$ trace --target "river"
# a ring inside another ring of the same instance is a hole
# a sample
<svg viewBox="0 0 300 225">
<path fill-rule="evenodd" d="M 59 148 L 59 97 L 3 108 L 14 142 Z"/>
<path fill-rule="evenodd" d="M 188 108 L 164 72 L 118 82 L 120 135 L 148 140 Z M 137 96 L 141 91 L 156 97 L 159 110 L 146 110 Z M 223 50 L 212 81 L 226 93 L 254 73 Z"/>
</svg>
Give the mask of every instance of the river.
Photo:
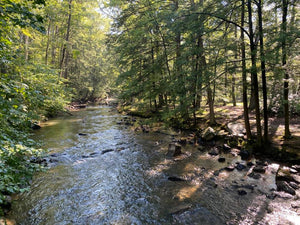
<svg viewBox="0 0 300 225">
<path fill-rule="evenodd" d="M 183 148 L 184 154 L 176 159 L 166 157 L 168 146 L 178 135 L 171 132 L 153 132 L 149 133 L 135 132 L 123 122 L 126 117 L 120 114 L 113 108 L 106 106 L 92 107 L 76 112 L 71 116 L 50 120 L 44 123 L 42 128 L 35 133 L 35 139 L 42 140 L 45 148 L 49 149 L 48 163 L 51 168 L 45 172 L 38 173 L 33 179 L 30 191 L 20 194 L 13 204 L 12 211 L 9 217 L 18 224 L 26 225 L 109 224 L 198 224 L 204 225 L 233 224 L 282 224 L 296 224 L 298 217 L 297 213 L 290 210 L 279 213 L 285 206 L 282 201 L 278 202 L 268 198 L 270 191 L 276 188 L 274 171 L 278 168 L 278 164 L 270 164 L 267 171 L 259 181 L 247 176 L 247 170 L 241 171 L 235 170 L 231 172 L 220 169 L 227 165 L 242 162 L 240 158 L 227 154 L 222 155 L 227 159 L 225 163 L 218 162 L 217 158 L 188 145 Z M 183 181 L 173 181 L 169 177 L 182 178 Z M 279 207 L 278 213 L 275 207 Z"/>
</svg>

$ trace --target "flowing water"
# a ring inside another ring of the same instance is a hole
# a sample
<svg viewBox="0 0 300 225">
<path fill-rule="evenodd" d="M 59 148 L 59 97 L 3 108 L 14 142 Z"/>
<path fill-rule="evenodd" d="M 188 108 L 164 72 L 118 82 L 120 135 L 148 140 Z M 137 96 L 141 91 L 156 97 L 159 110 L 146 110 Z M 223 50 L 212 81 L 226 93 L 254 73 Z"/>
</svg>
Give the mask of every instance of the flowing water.
<svg viewBox="0 0 300 225">
<path fill-rule="evenodd" d="M 225 155 L 226 163 L 219 163 L 216 158 L 191 146 L 184 147 L 184 155 L 175 159 L 167 158 L 168 145 L 175 136 L 163 132 L 149 133 L 135 132 L 123 123 L 119 123 L 125 118 L 110 107 L 91 107 L 75 113 L 71 116 L 46 122 L 41 130 L 36 132 L 35 138 L 43 141 L 45 147 L 50 150 L 49 162 L 50 169 L 35 176 L 30 191 L 21 194 L 13 205 L 12 212 L 10 216 L 17 224 L 36 225 L 45 224 L 49 225 L 80 224 L 198 224 L 206 225 L 231 224 L 266 224 L 258 221 L 268 221 L 272 224 L 277 224 L 281 217 L 276 220 L 268 210 L 270 200 L 266 197 L 271 188 L 276 188 L 274 171 L 277 165 L 271 166 L 265 177 L 259 181 L 248 177 L 247 170 L 243 172 L 237 171 L 227 172 L 222 170 L 218 175 L 214 173 L 228 164 L 236 163 L 241 158 Z M 183 181 L 170 181 L 170 177 L 182 178 Z"/>
</svg>

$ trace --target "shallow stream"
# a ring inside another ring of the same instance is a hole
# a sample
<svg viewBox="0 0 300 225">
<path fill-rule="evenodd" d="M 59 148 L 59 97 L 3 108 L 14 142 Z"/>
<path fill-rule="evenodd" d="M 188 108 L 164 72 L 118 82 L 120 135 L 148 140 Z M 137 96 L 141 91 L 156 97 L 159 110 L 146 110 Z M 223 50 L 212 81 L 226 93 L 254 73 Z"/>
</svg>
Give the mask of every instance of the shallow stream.
<svg viewBox="0 0 300 225">
<path fill-rule="evenodd" d="M 135 132 L 123 123 L 119 123 L 125 118 L 110 107 L 90 107 L 80 111 L 69 117 L 60 118 L 46 122 L 40 130 L 36 132 L 35 138 L 43 141 L 45 147 L 51 151 L 48 161 L 50 169 L 35 176 L 30 191 L 20 195 L 14 203 L 10 218 L 18 224 L 35 225 L 99 224 L 199 224 L 203 225 L 234 224 L 286 224 L 296 224 L 298 217 L 296 212 L 291 211 L 285 212 L 280 204 L 267 197 L 276 187 L 275 182 L 275 174 L 278 164 L 270 164 L 266 173 L 258 180 L 247 176 L 248 170 L 229 172 L 225 170 L 215 173 L 220 169 L 237 162 L 245 163 L 240 158 L 227 154 L 221 155 L 227 159 L 224 163 L 218 162 L 218 157 L 212 157 L 206 152 L 201 152 L 195 147 L 189 145 L 183 148 L 183 155 L 174 159 L 166 157 L 169 143 L 178 136 L 161 132 L 149 133 Z M 172 181 L 170 177 L 183 179 L 181 181 Z M 280 209 L 276 210 L 277 204 Z"/>
</svg>

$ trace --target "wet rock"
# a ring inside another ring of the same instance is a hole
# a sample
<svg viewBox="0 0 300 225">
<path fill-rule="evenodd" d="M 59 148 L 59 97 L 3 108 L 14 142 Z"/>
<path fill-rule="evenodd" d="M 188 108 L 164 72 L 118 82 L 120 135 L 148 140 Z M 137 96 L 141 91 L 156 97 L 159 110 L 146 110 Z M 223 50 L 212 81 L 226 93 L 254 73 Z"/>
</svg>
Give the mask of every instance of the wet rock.
<svg viewBox="0 0 300 225">
<path fill-rule="evenodd" d="M 299 173 L 300 171 L 300 165 L 294 165 L 290 168 L 297 170 Z"/>
<path fill-rule="evenodd" d="M 300 201 L 296 201 L 296 202 L 291 203 L 291 207 L 295 209 L 299 209 L 300 207 Z"/>
<path fill-rule="evenodd" d="M 59 153 L 53 153 L 48 156 L 53 157 L 55 158 L 59 156 Z"/>
<path fill-rule="evenodd" d="M 239 171 L 241 171 L 247 168 L 246 167 L 244 164 L 238 163 L 235 168 Z"/>
<path fill-rule="evenodd" d="M 41 129 L 41 126 L 35 123 L 31 125 L 31 127 L 34 131 L 35 130 Z"/>
<path fill-rule="evenodd" d="M 249 167 L 251 167 L 255 164 L 254 163 L 250 161 L 250 162 L 247 163 L 248 168 Z"/>
<path fill-rule="evenodd" d="M 290 168 L 288 167 L 281 167 L 278 171 L 276 176 L 276 180 L 279 181 L 295 182 L 299 184 L 300 182 L 300 176 L 297 174 L 295 174 L 291 173 Z"/>
<path fill-rule="evenodd" d="M 225 144 L 223 146 L 223 150 L 225 151 L 229 151 L 231 148 L 229 145 Z"/>
<path fill-rule="evenodd" d="M 253 168 L 253 172 L 260 173 L 265 173 L 266 169 L 266 167 L 262 165 L 257 165 Z"/>
<path fill-rule="evenodd" d="M 214 129 L 210 127 L 209 127 L 205 129 L 202 134 L 202 139 L 207 140 L 205 141 L 209 141 L 213 140 L 216 135 L 216 133 Z"/>
<path fill-rule="evenodd" d="M 78 133 L 79 136 L 87 136 L 89 134 L 83 133 Z"/>
<path fill-rule="evenodd" d="M 300 188 L 299 187 L 297 183 L 293 182 L 289 182 L 289 184 L 292 188 L 296 190 Z"/>
<path fill-rule="evenodd" d="M 240 154 L 240 150 L 236 148 L 232 148 L 230 151 L 231 155 L 235 157 L 239 155 Z"/>
<path fill-rule="evenodd" d="M 261 175 L 257 173 L 253 172 L 252 171 L 249 175 L 248 173 L 248 176 L 254 179 L 260 179 L 261 177 Z"/>
<path fill-rule="evenodd" d="M 298 172 L 296 169 L 290 168 L 290 173 L 295 174 L 299 173 Z"/>
<path fill-rule="evenodd" d="M 178 181 L 181 182 L 183 181 L 187 181 L 186 180 L 176 176 L 171 176 L 167 178 L 169 179 L 167 180 L 176 182 Z"/>
<path fill-rule="evenodd" d="M 168 149 L 168 151 L 167 156 L 170 157 L 174 157 L 178 156 L 182 154 L 181 149 L 181 145 L 180 145 L 176 143 L 170 143 Z"/>
<path fill-rule="evenodd" d="M 232 171 L 236 168 L 235 167 L 234 165 L 230 165 L 226 167 L 225 166 L 224 170 L 228 171 Z"/>
<path fill-rule="evenodd" d="M 251 156 L 248 150 L 243 149 L 243 150 L 240 151 L 239 155 L 240 155 L 242 160 L 248 160 L 250 157 Z"/>
<path fill-rule="evenodd" d="M 226 161 L 227 160 L 223 157 L 219 157 L 221 158 L 218 158 L 218 162 L 222 163 Z"/>
<path fill-rule="evenodd" d="M 282 191 L 292 195 L 295 195 L 296 193 L 294 189 L 285 181 L 277 181 L 276 183 L 277 187 L 277 191 Z"/>
<path fill-rule="evenodd" d="M 96 156 L 100 153 L 98 152 L 93 152 L 89 154 L 91 155 L 89 156 L 94 157 Z"/>
<path fill-rule="evenodd" d="M 31 163 L 34 163 L 42 165 L 47 166 L 47 159 L 46 158 L 38 157 L 32 157 L 30 160 Z"/>
<path fill-rule="evenodd" d="M 274 200 L 276 198 L 277 194 L 275 193 L 269 193 L 271 194 L 267 194 L 266 197 L 269 199 Z"/>
<path fill-rule="evenodd" d="M 239 189 L 238 191 L 238 195 L 242 196 L 247 195 L 247 192 L 243 189 Z"/>
<path fill-rule="evenodd" d="M 214 148 L 208 152 L 209 155 L 214 156 L 219 155 L 219 151 L 218 148 Z"/>
</svg>

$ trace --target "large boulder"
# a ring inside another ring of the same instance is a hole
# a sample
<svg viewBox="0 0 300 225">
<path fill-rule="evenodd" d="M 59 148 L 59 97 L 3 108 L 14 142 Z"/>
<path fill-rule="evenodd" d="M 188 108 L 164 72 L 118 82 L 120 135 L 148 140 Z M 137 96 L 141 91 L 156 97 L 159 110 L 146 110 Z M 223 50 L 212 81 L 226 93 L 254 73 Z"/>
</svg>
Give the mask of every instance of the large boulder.
<svg viewBox="0 0 300 225">
<path fill-rule="evenodd" d="M 210 127 L 208 127 L 203 131 L 202 135 L 202 139 L 207 140 L 205 141 L 209 141 L 213 140 L 216 135 L 216 133 L 214 129 Z"/>
<path fill-rule="evenodd" d="M 294 188 L 291 187 L 288 182 L 284 181 L 277 181 L 277 189 L 278 191 L 282 191 L 292 195 L 295 195 L 296 193 L 294 189 Z"/>
</svg>

